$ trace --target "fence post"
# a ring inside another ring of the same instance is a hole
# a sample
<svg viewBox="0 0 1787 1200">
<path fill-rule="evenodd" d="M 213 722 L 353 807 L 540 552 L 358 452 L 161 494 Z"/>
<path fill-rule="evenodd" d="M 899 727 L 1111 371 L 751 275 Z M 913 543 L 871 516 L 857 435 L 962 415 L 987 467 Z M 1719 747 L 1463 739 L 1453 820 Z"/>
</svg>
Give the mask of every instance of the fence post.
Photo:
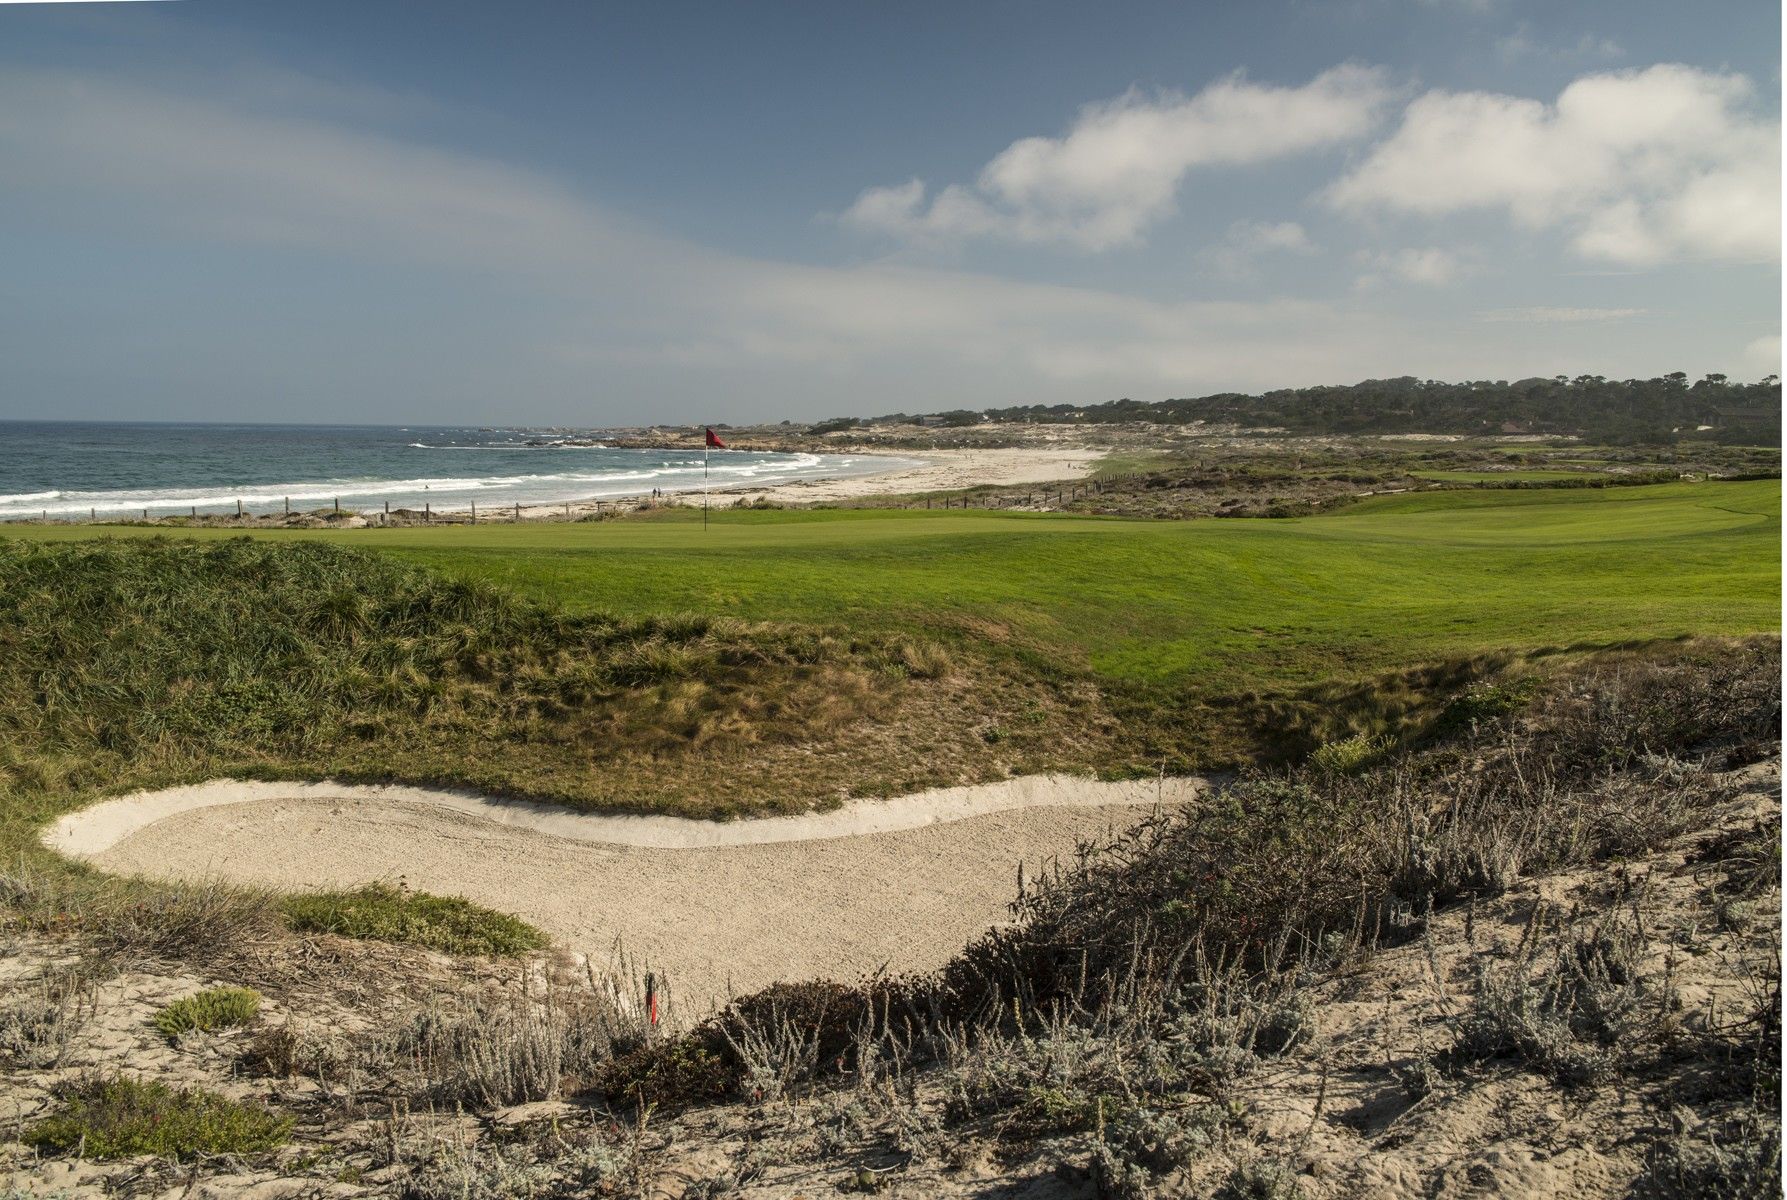
<svg viewBox="0 0 1787 1200">
<path fill-rule="evenodd" d="M 567 522 L 570 518 L 570 513 L 569 504 L 567 501 L 564 505 L 564 515 Z M 599 510 L 599 501 L 598 503 L 598 512 Z"/>
<path fill-rule="evenodd" d="M 390 504 L 388 499 L 384 501 L 384 514 L 388 517 L 390 510 Z"/>
<path fill-rule="evenodd" d="M 515 506 L 515 522 L 519 524 L 522 520 L 521 506 L 518 501 Z"/>
<path fill-rule="evenodd" d="M 196 519 L 196 505 L 189 506 L 189 515 L 191 519 Z"/>
<path fill-rule="evenodd" d="M 243 503 L 239 498 L 236 503 L 237 505 L 237 514 L 238 518 L 243 517 Z"/>
<path fill-rule="evenodd" d="M 284 514 L 288 516 L 290 515 L 290 501 L 289 496 L 285 496 L 283 501 L 284 509 Z"/>
<path fill-rule="evenodd" d="M 431 510 L 429 502 L 425 500 L 425 521 L 431 522 Z"/>
<path fill-rule="evenodd" d="M 472 501 L 470 508 L 470 522 L 475 525 L 477 522 L 477 513 L 475 501 Z"/>
<path fill-rule="evenodd" d="M 146 522 L 149 518 L 149 510 L 145 507 L 143 510 L 143 520 Z M 47 511 L 44 516 L 47 521 Z"/>
<path fill-rule="evenodd" d="M 90 508 L 90 521 L 96 521 L 96 508 Z"/>
<path fill-rule="evenodd" d="M 339 497 L 334 497 L 334 510 L 338 515 L 340 511 L 340 506 Z"/>
</svg>

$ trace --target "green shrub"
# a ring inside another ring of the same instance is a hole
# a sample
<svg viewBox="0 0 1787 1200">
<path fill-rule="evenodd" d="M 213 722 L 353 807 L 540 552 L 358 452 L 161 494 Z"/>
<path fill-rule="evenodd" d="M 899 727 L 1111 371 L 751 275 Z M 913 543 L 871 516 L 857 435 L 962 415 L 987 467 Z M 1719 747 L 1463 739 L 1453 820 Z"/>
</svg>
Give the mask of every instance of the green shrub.
<svg viewBox="0 0 1787 1200">
<path fill-rule="evenodd" d="M 1541 680 L 1534 675 L 1522 678 L 1497 682 L 1481 681 L 1473 684 L 1450 702 L 1435 721 L 1434 733 L 1446 733 L 1466 729 L 1475 724 L 1491 721 L 1522 709 L 1536 698 L 1541 688 Z"/>
<path fill-rule="evenodd" d="M 224 986 L 209 989 L 173 1002 L 161 1009 L 154 1018 L 156 1028 L 171 1039 L 192 1031 L 213 1031 L 244 1026 L 252 1022 L 259 1010 L 261 998 L 258 992 L 248 988 Z"/>
<path fill-rule="evenodd" d="M 152 1154 L 184 1159 L 198 1155 L 251 1153 L 270 1149 L 284 1143 L 292 1123 L 258 1105 L 239 1103 L 200 1089 L 175 1089 L 164 1084 L 119 1076 L 87 1078 L 63 1091 L 64 1109 L 26 1129 L 24 1143 L 40 1149 L 59 1152 L 80 1148 L 85 1157 L 102 1159 Z"/>
<path fill-rule="evenodd" d="M 289 925 L 296 931 L 328 933 L 353 938 L 414 945 L 450 954 L 510 957 L 548 946 L 546 934 L 516 917 L 491 910 L 459 897 L 443 897 L 405 891 L 382 883 L 351 890 L 312 893 L 286 898 L 283 905 Z"/>
</svg>

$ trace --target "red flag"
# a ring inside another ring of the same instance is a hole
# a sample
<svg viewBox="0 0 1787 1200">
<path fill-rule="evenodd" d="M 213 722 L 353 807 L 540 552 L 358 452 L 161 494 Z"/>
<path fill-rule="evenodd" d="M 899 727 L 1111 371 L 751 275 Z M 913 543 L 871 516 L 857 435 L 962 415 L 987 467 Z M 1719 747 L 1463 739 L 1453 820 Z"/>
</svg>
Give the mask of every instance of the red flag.
<svg viewBox="0 0 1787 1200">
<path fill-rule="evenodd" d="M 705 429 L 705 445 L 709 448 L 728 448 L 726 444 L 715 432 L 710 426 Z"/>
</svg>

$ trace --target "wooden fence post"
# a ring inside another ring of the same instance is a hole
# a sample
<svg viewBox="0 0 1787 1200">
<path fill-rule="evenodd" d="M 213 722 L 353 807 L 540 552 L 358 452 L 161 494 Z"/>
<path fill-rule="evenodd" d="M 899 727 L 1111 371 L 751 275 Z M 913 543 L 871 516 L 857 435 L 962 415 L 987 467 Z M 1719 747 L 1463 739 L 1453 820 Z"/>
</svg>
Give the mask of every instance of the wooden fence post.
<svg viewBox="0 0 1787 1200">
<path fill-rule="evenodd" d="M 475 501 L 471 501 L 470 518 L 471 523 L 475 525 L 477 522 L 477 514 Z"/>
</svg>

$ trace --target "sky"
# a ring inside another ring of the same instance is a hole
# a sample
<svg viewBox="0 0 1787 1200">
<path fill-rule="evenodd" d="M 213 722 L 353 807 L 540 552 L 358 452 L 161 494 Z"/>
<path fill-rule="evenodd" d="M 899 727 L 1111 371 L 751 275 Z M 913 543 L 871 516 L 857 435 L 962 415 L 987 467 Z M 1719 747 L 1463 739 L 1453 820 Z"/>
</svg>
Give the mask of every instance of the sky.
<svg viewBox="0 0 1787 1200">
<path fill-rule="evenodd" d="M 1447 380 L 1720 372 L 1745 381 L 1780 371 L 1780 5 L 1751 1 L 1263 0 L 1252 3 L 684 3 L 149 0 L 111 3 L 0 3 L 0 418 L 604 425 L 769 420 L 1186 396 L 1409 375 Z"/>
</svg>

